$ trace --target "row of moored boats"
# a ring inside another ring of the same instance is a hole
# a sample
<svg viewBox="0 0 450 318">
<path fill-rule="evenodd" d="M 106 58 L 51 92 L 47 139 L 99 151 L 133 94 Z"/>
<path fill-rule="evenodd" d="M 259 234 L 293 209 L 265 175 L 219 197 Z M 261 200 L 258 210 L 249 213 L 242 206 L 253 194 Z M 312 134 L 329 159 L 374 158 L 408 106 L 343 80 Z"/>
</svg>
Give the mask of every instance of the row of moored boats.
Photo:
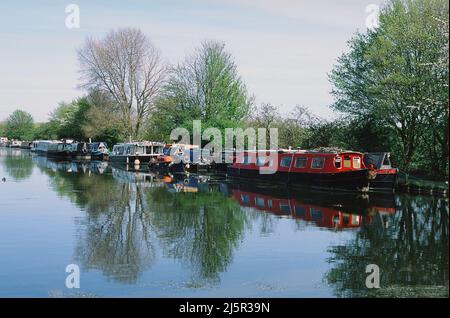
<svg viewBox="0 0 450 318">
<path fill-rule="evenodd" d="M 180 172 L 204 170 L 215 170 L 226 171 L 228 176 L 235 178 L 242 178 L 251 180 L 305 187 L 316 189 L 331 189 L 366 192 L 372 190 L 393 191 L 396 185 L 398 173 L 398 169 L 392 167 L 389 153 L 384 152 L 374 153 L 365 153 L 328 148 L 317 149 L 313 150 L 287 149 L 256 151 L 223 151 L 219 159 L 212 160 L 210 156 L 204 156 L 204 151 L 194 145 L 170 144 L 148 141 L 115 144 L 110 152 L 106 142 L 75 142 L 71 140 L 53 141 L 32 141 L 29 147 L 32 151 L 59 160 L 108 160 L 114 163 L 130 165 L 140 167 L 147 166 L 151 169 L 163 169 L 172 172 Z"/>
</svg>

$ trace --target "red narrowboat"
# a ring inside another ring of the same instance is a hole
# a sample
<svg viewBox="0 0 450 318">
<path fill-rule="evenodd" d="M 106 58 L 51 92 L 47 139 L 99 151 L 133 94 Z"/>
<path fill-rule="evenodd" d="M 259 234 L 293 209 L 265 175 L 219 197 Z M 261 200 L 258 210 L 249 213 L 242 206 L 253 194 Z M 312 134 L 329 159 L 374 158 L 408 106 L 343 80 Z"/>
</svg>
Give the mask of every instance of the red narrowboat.
<svg viewBox="0 0 450 318">
<path fill-rule="evenodd" d="M 398 168 L 393 168 L 391 162 L 390 157 L 390 153 L 384 152 L 379 152 L 375 153 L 365 153 L 363 160 L 364 166 L 368 168 L 376 171 L 376 175 L 375 179 L 371 180 L 369 184 L 369 189 L 372 191 L 388 191 L 393 192 L 397 184 L 398 172 Z"/>
<path fill-rule="evenodd" d="M 294 151 L 284 150 L 278 151 L 249 151 L 240 153 L 236 156 L 235 161 L 227 170 L 229 176 L 274 182 L 278 182 L 289 185 L 296 186 L 302 186 L 310 188 L 344 190 L 365 192 L 369 190 L 369 181 L 375 178 L 376 172 L 366 167 L 363 162 L 363 154 L 358 152 L 350 151 L 332 151 L 298 150 Z"/>
</svg>

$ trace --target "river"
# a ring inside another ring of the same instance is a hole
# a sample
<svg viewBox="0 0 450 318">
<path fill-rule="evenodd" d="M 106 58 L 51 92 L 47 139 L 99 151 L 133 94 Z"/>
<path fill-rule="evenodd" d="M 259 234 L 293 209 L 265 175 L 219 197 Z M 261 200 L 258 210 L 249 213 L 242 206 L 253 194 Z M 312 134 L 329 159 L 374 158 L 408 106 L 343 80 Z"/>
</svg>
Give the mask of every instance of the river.
<svg viewBox="0 0 450 318">
<path fill-rule="evenodd" d="M 322 193 L 228 180 L 224 175 L 158 176 L 146 171 L 137 171 L 114 167 L 105 162 L 55 162 L 24 150 L 0 148 L 0 178 L 6 178 L 0 184 L 0 297 L 303 297 L 367 297 L 448 296 L 449 199 L 430 196 Z M 66 288 L 66 268 L 70 263 L 79 268 L 79 288 Z M 379 288 L 367 288 L 367 265 L 377 267 L 380 275 Z"/>
</svg>

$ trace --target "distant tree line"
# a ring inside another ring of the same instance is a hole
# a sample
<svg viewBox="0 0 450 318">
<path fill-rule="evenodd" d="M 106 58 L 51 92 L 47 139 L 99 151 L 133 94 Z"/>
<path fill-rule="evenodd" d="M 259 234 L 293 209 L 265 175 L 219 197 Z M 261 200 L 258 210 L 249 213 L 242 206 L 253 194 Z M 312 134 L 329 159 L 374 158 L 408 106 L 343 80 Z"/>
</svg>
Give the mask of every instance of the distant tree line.
<svg viewBox="0 0 450 318">
<path fill-rule="evenodd" d="M 348 42 L 349 50 L 338 59 L 329 76 L 335 101 L 331 106 L 339 115 L 337 120 L 326 120 L 314 115 L 307 107 L 298 105 L 288 114 L 279 114 L 279 108 L 269 103 L 255 105 L 253 96 L 249 94 L 232 56 L 227 52 L 223 43 L 215 41 L 205 41 L 191 54 L 177 65 L 166 65 L 159 51 L 141 30 L 129 28 L 110 31 L 105 37 L 99 40 L 88 38 L 78 52 L 81 76 L 81 86 L 89 93 L 69 103 L 61 103 L 51 114 L 48 122 L 34 125 L 32 116 L 18 109 L 0 127 L 0 133 L 10 138 L 25 139 L 46 139 L 65 138 L 105 140 L 111 144 L 131 138 L 169 141 L 170 132 L 176 127 L 192 128 L 192 120 L 202 120 L 202 127 L 216 127 L 222 129 L 229 127 L 279 128 L 279 147 L 298 147 L 302 148 L 335 147 L 366 151 L 390 151 L 396 164 L 406 171 L 448 180 L 449 139 L 448 128 L 449 107 L 448 98 L 448 2 L 441 0 L 390 0 L 381 11 L 378 27 L 356 35 Z"/>
</svg>

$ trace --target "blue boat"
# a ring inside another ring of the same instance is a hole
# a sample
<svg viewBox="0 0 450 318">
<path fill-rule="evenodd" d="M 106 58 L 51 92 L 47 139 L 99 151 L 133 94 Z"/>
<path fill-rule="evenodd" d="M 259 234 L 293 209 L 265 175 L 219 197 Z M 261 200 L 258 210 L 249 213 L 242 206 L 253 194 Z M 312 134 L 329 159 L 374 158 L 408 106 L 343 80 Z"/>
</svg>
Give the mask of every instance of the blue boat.
<svg viewBox="0 0 450 318">
<path fill-rule="evenodd" d="M 109 156 L 110 154 L 106 142 L 92 142 L 94 143 L 90 143 L 91 160 L 95 160 L 105 161 L 109 160 Z"/>
</svg>

